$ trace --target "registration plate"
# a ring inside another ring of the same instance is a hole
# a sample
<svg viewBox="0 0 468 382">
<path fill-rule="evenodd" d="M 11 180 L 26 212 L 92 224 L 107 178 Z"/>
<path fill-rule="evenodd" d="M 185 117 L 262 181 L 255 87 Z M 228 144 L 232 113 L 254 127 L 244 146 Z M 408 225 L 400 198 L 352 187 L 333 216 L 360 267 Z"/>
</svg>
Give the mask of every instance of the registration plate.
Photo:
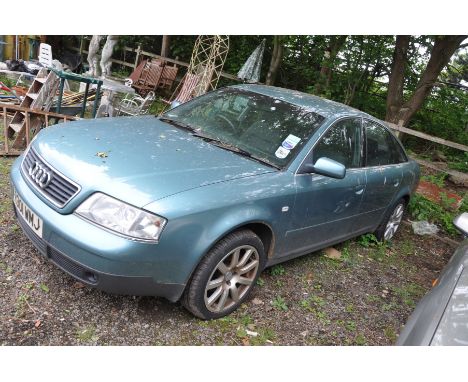
<svg viewBox="0 0 468 382">
<path fill-rule="evenodd" d="M 13 201 L 17 211 L 28 225 L 38 236 L 42 238 L 43 225 L 43 221 L 37 214 L 33 212 L 21 198 L 14 189 Z"/>
</svg>

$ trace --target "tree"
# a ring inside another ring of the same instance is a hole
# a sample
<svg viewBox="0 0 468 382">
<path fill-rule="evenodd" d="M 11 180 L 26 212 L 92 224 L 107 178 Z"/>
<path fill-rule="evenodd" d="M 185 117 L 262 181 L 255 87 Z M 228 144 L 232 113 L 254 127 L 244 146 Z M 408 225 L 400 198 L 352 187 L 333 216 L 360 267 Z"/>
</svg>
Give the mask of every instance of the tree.
<svg viewBox="0 0 468 382">
<path fill-rule="evenodd" d="M 269 69 L 266 78 L 266 85 L 274 85 L 277 75 L 279 68 L 280 68 L 284 52 L 284 36 L 274 36 L 274 46 L 272 55 Z"/>
<path fill-rule="evenodd" d="M 405 72 L 408 62 L 408 52 L 410 44 L 411 36 L 397 36 L 389 80 L 386 106 L 387 104 L 386 120 L 398 124 L 407 125 L 409 121 L 413 116 L 421 107 L 424 101 L 433 88 L 436 81 L 444 68 L 449 62 L 451 57 L 460 46 L 467 36 L 440 36 L 436 37 L 431 51 L 429 60 L 417 83 L 415 89 L 405 101 L 404 93 L 405 79 Z"/>
<path fill-rule="evenodd" d="M 345 36 L 331 36 L 327 47 L 325 50 L 318 81 L 316 82 L 314 90 L 315 94 L 321 94 L 323 89 L 324 90 L 328 89 L 330 83 L 332 72 L 331 68 L 332 68 L 335 62 L 338 53 L 341 48 L 344 44 L 348 36 L 344 35 Z"/>
<path fill-rule="evenodd" d="M 164 57 L 169 57 L 170 49 L 170 35 L 163 35 L 162 39 L 161 56 Z"/>
</svg>

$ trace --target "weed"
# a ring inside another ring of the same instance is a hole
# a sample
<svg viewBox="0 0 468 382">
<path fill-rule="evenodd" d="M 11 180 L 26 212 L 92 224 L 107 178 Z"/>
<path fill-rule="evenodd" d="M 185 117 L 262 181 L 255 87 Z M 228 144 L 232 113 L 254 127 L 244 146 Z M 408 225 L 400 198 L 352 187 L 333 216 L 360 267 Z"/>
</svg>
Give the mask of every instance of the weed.
<svg viewBox="0 0 468 382">
<path fill-rule="evenodd" d="M 288 310 L 288 307 L 285 301 L 281 296 L 277 296 L 272 302 L 272 307 L 273 305 L 276 309 L 286 311 Z"/>
<path fill-rule="evenodd" d="M 23 293 L 18 296 L 16 304 L 16 311 L 15 313 L 17 317 L 22 317 L 25 315 L 27 306 L 29 305 L 28 303 L 29 297 L 28 295 Z"/>
<path fill-rule="evenodd" d="M 40 286 L 40 288 L 43 292 L 48 293 L 49 293 L 49 289 L 47 285 L 43 283 L 41 283 Z"/>
<path fill-rule="evenodd" d="M 281 265 L 274 265 L 270 270 L 270 274 L 273 276 L 280 276 L 285 274 L 285 270 L 283 266 Z"/>
<path fill-rule="evenodd" d="M 259 277 L 256 282 L 257 285 L 261 287 L 263 287 L 265 284 L 265 282 L 263 278 Z"/>
<path fill-rule="evenodd" d="M 284 285 L 283 281 L 279 280 L 276 280 L 275 285 L 280 288 L 284 286 Z"/>
<path fill-rule="evenodd" d="M 243 327 L 239 327 L 236 332 L 236 336 L 240 338 L 246 338 L 248 336 L 245 328 Z"/>
<path fill-rule="evenodd" d="M 424 293 L 424 288 L 414 283 L 409 283 L 401 287 L 392 286 L 392 289 L 396 296 L 397 296 L 402 300 L 404 304 L 412 308 L 416 307 L 415 306 L 415 300 L 419 299 Z"/>
<path fill-rule="evenodd" d="M 355 344 L 359 346 L 363 346 L 367 345 L 367 341 L 364 335 L 360 334 L 359 334 L 355 337 L 354 342 Z"/>
<path fill-rule="evenodd" d="M 368 248 L 369 247 L 374 247 L 381 243 L 379 241 L 374 234 L 370 233 L 357 237 L 357 243 L 364 247 Z"/>
<path fill-rule="evenodd" d="M 306 299 L 300 300 L 299 304 L 302 308 L 315 315 L 314 316 L 322 322 L 326 324 L 330 323 L 330 320 L 328 320 L 326 312 L 322 311 L 321 309 L 326 303 L 324 299 L 318 296 L 312 296 Z"/>
<path fill-rule="evenodd" d="M 348 320 L 345 325 L 345 328 L 350 331 L 355 331 L 356 329 L 356 325 L 355 321 L 349 320 Z"/>
<path fill-rule="evenodd" d="M 371 303 L 378 302 L 381 300 L 379 296 L 373 295 L 367 295 L 366 298 L 367 301 Z"/>
<path fill-rule="evenodd" d="M 348 313 L 352 313 L 356 310 L 355 309 L 353 304 L 348 304 L 347 306 L 346 304 L 345 311 Z"/>
<path fill-rule="evenodd" d="M 394 329 L 395 328 L 390 327 L 386 327 L 384 330 L 384 335 L 393 343 L 396 341 L 397 337 L 396 333 Z"/>
<path fill-rule="evenodd" d="M 79 328 L 76 332 L 76 335 L 77 339 L 81 342 L 95 342 L 100 338 L 96 335 L 96 331 L 94 327 L 90 326 L 89 326 L 84 329 L 80 330 Z"/>
<path fill-rule="evenodd" d="M 258 334 L 256 337 L 251 337 L 250 342 L 253 345 L 264 345 L 267 341 L 271 341 L 275 340 L 276 336 L 276 334 L 272 329 L 268 328 L 263 328 L 265 329 L 259 329 Z"/>
<path fill-rule="evenodd" d="M 458 232 L 452 222 L 456 213 L 444 208 L 443 203 L 438 204 L 430 200 L 419 194 L 414 194 L 410 201 L 408 208 L 413 218 L 420 220 L 426 220 L 432 222 L 441 224 L 445 231 L 453 236 Z M 449 199 L 447 197 L 445 201 L 447 205 Z"/>
<path fill-rule="evenodd" d="M 382 306 L 382 310 L 385 311 L 392 311 L 398 308 L 398 304 L 394 301 L 391 301 L 391 302 L 383 304 Z"/>
<path fill-rule="evenodd" d="M 406 255 L 411 255 L 416 254 L 415 247 L 415 245 L 413 241 L 407 239 L 402 242 L 401 243 L 401 248 L 402 252 Z"/>
<path fill-rule="evenodd" d="M 387 242 L 377 242 L 379 243 L 375 246 L 375 250 L 374 250 L 370 253 L 370 257 L 378 261 L 383 261 L 383 260 L 385 257 L 388 246 L 389 248 L 389 243 Z"/>
<path fill-rule="evenodd" d="M 240 319 L 241 324 L 245 326 L 250 325 L 252 323 L 252 319 L 251 316 L 247 315 L 243 316 Z"/>
<path fill-rule="evenodd" d="M 436 175 L 426 175 L 421 177 L 421 180 L 429 182 L 434 184 L 441 188 L 445 186 L 445 179 L 447 176 L 448 175 L 444 173 L 440 173 Z"/>
</svg>

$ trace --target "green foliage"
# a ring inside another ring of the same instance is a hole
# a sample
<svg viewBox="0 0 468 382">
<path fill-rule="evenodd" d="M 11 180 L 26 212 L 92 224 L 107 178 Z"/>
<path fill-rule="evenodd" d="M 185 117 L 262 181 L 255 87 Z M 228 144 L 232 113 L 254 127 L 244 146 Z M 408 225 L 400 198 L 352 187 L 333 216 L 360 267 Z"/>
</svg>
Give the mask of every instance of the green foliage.
<svg viewBox="0 0 468 382">
<path fill-rule="evenodd" d="M 49 293 L 49 288 L 46 284 L 42 283 L 40 285 L 40 289 L 45 293 Z"/>
<path fill-rule="evenodd" d="M 445 186 L 445 179 L 447 176 L 447 174 L 441 172 L 436 175 L 426 175 L 421 177 L 421 180 L 423 180 L 434 184 L 441 188 Z"/>
<path fill-rule="evenodd" d="M 425 289 L 422 287 L 414 283 L 409 283 L 400 287 L 394 286 L 391 287 L 396 296 L 398 296 L 403 302 L 406 306 L 413 308 L 415 307 L 416 303 L 424 293 Z"/>
<path fill-rule="evenodd" d="M 99 338 L 96 334 L 96 330 L 93 326 L 89 326 L 83 329 L 78 329 L 76 332 L 76 337 L 80 343 L 81 342 L 85 343 L 88 342 L 96 342 Z"/>
<path fill-rule="evenodd" d="M 379 241 L 374 234 L 370 233 L 357 237 L 357 243 L 364 247 L 368 248 L 369 247 L 374 247 L 381 243 Z"/>
<path fill-rule="evenodd" d="M 416 193 L 412 197 L 408 206 L 408 209 L 413 218 L 419 221 L 426 220 L 430 222 L 440 224 L 446 232 L 452 235 L 456 235 L 458 232 L 452 222 L 457 212 L 452 211 L 451 205 L 452 199 L 448 199 L 444 193 L 441 194 L 441 204 L 438 204 L 428 199 L 421 195 Z"/>
<path fill-rule="evenodd" d="M 263 287 L 265 284 L 265 282 L 263 278 L 259 277 L 256 282 L 257 285 L 261 287 Z"/>
<path fill-rule="evenodd" d="M 396 333 L 393 327 L 386 327 L 384 330 L 384 335 L 393 343 L 396 341 L 397 337 Z"/>
<path fill-rule="evenodd" d="M 272 302 L 272 306 L 279 310 L 286 311 L 288 310 L 288 306 L 287 306 L 286 302 L 283 297 L 279 296 L 277 296 Z"/>
<path fill-rule="evenodd" d="M 285 274 L 285 270 L 283 266 L 281 265 L 276 265 L 271 268 L 270 273 L 273 276 L 280 276 Z"/>
<path fill-rule="evenodd" d="M 452 169 L 463 172 L 468 173 L 468 152 L 463 152 L 461 155 L 459 152 L 456 154 L 448 155 L 448 160 L 447 164 L 450 169 Z"/>
<path fill-rule="evenodd" d="M 0 74 L 0 82 L 4 82 L 3 83 L 6 87 L 10 88 L 16 84 L 17 83 L 13 80 L 9 78 L 4 75 Z"/>
</svg>

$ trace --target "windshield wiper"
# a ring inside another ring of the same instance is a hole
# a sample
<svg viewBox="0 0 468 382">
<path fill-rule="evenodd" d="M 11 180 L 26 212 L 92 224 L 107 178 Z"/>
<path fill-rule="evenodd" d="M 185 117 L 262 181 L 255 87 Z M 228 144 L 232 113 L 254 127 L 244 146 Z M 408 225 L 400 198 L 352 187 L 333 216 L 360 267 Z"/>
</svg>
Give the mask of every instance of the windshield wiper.
<svg viewBox="0 0 468 382">
<path fill-rule="evenodd" d="M 204 134 L 198 131 L 192 132 L 192 136 L 198 137 L 203 139 L 216 146 L 238 154 L 242 156 L 247 157 L 261 163 L 280 170 L 281 168 L 265 160 L 258 158 L 254 156 L 249 152 L 238 147 L 224 142 L 220 140 L 210 136 Z"/>
<path fill-rule="evenodd" d="M 178 127 L 182 128 L 191 132 L 197 131 L 195 128 L 188 124 L 177 120 L 165 117 L 159 117 L 159 120 L 170 124 L 175 126 Z"/>
</svg>

